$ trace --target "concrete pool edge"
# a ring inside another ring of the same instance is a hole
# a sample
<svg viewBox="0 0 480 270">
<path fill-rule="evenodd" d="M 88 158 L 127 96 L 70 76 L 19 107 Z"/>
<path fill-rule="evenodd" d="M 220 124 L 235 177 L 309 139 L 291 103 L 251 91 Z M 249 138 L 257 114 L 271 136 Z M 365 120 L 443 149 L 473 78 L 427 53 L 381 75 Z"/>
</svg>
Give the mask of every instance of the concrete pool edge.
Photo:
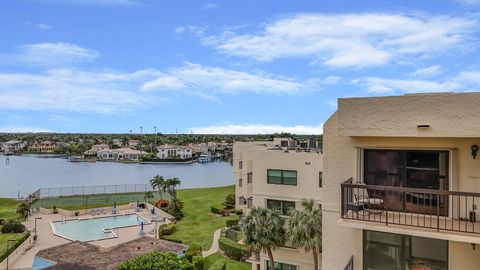
<svg viewBox="0 0 480 270">
<path fill-rule="evenodd" d="M 140 225 L 136 225 L 120 226 L 112 228 L 101 228 L 101 230 L 106 234 L 105 230 L 111 230 L 107 233 L 109 233 L 113 234 L 113 237 L 98 238 L 86 241 L 76 240 L 58 233 L 54 224 L 55 223 L 71 221 L 80 221 L 98 219 L 110 218 L 120 216 L 130 216 L 135 215 L 143 220 L 145 225 L 151 224 L 151 222 L 146 218 L 139 213 L 128 213 L 130 214 L 114 215 L 109 215 L 100 217 L 80 218 L 67 219 L 63 220 L 50 221 L 50 227 L 52 231 L 53 235 L 57 236 L 64 239 L 74 242 L 76 241 L 88 243 L 88 242 L 92 242 L 113 239 L 118 238 L 118 235 L 112 230 L 117 229 L 135 227 Z"/>
</svg>

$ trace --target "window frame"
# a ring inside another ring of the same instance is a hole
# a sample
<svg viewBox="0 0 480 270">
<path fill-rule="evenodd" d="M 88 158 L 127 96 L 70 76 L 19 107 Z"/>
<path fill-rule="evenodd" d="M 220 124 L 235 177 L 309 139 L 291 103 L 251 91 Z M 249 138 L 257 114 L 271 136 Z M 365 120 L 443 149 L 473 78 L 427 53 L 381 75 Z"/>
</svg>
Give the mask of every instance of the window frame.
<svg viewBox="0 0 480 270">
<path fill-rule="evenodd" d="M 292 208 L 296 209 L 296 201 L 282 200 L 275 199 L 271 199 L 267 198 L 265 204 L 266 202 L 266 208 L 272 209 L 270 206 L 269 208 L 269 201 L 271 202 L 275 202 L 280 203 L 280 209 L 278 209 L 280 212 L 282 216 L 288 216 L 288 211 Z M 285 203 L 293 203 L 293 207 L 285 209 L 284 204 Z M 273 209 L 277 209 L 278 208 L 273 208 Z"/>
<path fill-rule="evenodd" d="M 267 169 L 267 184 L 282 185 L 293 186 L 297 186 L 298 184 L 298 171 L 296 170 L 291 170 L 273 169 Z M 279 171 L 280 173 L 280 183 L 275 182 L 271 182 L 269 172 L 271 172 L 272 171 Z M 286 182 L 285 180 L 286 178 L 291 179 L 293 179 L 293 177 L 284 176 L 284 172 L 294 172 L 295 174 L 295 184 L 291 184 Z"/>
</svg>

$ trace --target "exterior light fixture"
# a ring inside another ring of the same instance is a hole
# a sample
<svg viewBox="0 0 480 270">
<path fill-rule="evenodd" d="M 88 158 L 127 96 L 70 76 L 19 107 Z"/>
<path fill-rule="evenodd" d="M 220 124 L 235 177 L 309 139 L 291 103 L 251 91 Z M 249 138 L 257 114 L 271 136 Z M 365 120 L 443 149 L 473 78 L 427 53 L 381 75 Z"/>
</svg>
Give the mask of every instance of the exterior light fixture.
<svg viewBox="0 0 480 270">
<path fill-rule="evenodd" d="M 420 124 L 416 126 L 418 127 L 416 128 L 422 128 L 422 129 L 426 128 L 430 128 L 430 125 L 426 124 Z"/>
<path fill-rule="evenodd" d="M 478 152 L 480 148 L 479 146 L 475 144 L 476 145 L 472 145 L 471 148 L 471 152 L 473 159 L 476 159 L 477 153 Z"/>
</svg>

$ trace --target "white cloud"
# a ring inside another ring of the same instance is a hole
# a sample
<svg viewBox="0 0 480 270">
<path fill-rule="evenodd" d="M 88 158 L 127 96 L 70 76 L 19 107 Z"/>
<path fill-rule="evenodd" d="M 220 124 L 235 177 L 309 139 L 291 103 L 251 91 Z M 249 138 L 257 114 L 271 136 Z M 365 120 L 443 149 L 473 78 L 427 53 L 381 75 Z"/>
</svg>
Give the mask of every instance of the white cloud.
<svg viewBox="0 0 480 270">
<path fill-rule="evenodd" d="M 227 124 L 223 125 L 215 125 L 204 127 L 196 127 L 189 129 L 188 133 L 203 134 L 266 134 L 279 133 L 283 132 L 297 134 L 306 134 L 310 135 L 323 133 L 323 124 L 315 126 L 302 125 L 290 126 L 273 125 L 263 124 Z"/>
<path fill-rule="evenodd" d="M 17 52 L 12 54 L 6 54 L 0 55 L 0 62 L 8 64 L 13 64 L 17 63 L 36 66 L 45 66 L 50 67 L 57 66 L 72 65 L 84 62 L 91 62 L 101 55 L 96 51 L 78 46 L 79 45 L 67 43 L 59 42 L 57 43 L 42 43 L 22 45 L 17 48 Z"/>
<path fill-rule="evenodd" d="M 203 93 L 213 94 L 212 93 L 234 94 L 242 92 L 252 92 L 264 94 L 272 93 L 275 94 L 295 94 L 310 90 L 315 90 L 319 88 L 313 80 L 308 82 L 300 82 L 289 78 L 277 77 L 270 74 L 257 74 L 214 67 L 207 67 L 197 64 L 187 63 L 182 67 L 173 69 L 153 80 L 143 84 L 142 89 L 146 91 L 155 89 L 164 90 L 176 90 L 183 89 L 192 93 L 190 94 Z M 326 82 L 330 84 L 336 82 L 339 78 L 333 77 L 327 77 Z"/>
<path fill-rule="evenodd" d="M 467 72 L 462 72 L 455 76 L 442 81 L 426 80 L 393 79 L 374 77 L 369 77 L 353 80 L 353 84 L 359 85 L 366 88 L 369 93 L 382 94 L 414 93 L 429 92 L 455 92 L 480 91 L 480 71 L 469 71 Z"/>
<path fill-rule="evenodd" d="M 209 4 L 205 4 L 202 8 L 204 10 L 210 10 L 218 8 L 218 6 L 214 3 L 207 3 Z"/>
<path fill-rule="evenodd" d="M 55 132 L 49 129 L 35 127 L 21 126 L 1 126 L 0 129 L 0 133 L 28 133 L 51 132 Z"/>
<path fill-rule="evenodd" d="M 440 74 L 444 71 L 443 70 L 442 66 L 438 65 L 434 65 L 428 67 L 415 70 L 412 74 L 413 76 L 418 77 L 426 78 L 427 77 L 432 77 Z"/>
<path fill-rule="evenodd" d="M 65 111 L 87 113 L 101 113 L 106 114 L 131 111 L 141 108 L 145 108 L 159 102 L 162 98 L 149 96 L 142 94 L 138 90 L 141 83 L 159 75 L 155 70 L 143 70 L 131 73 L 122 73 L 110 71 L 84 71 L 83 70 L 65 69 L 51 69 L 41 74 L 19 73 L 0 73 L 0 108 L 7 109 L 38 111 Z"/>
<path fill-rule="evenodd" d="M 42 23 L 38 23 L 40 24 L 36 24 L 35 27 L 41 30 L 45 30 L 46 31 L 51 29 L 52 27 L 53 26 L 48 24 Z"/>
<path fill-rule="evenodd" d="M 476 22 L 463 18 L 457 18 L 446 16 L 419 16 L 371 13 L 366 14 L 300 14 L 280 19 L 267 24 L 258 32 L 242 34 L 230 30 L 215 36 L 203 36 L 202 40 L 205 45 L 213 46 L 221 52 L 227 54 L 250 58 L 260 61 L 269 61 L 279 58 L 301 57 L 311 59 L 312 63 L 320 63 L 329 67 L 348 68 L 358 68 L 384 65 L 397 58 L 426 56 L 456 48 L 469 38 L 471 33 L 476 30 Z"/>
</svg>

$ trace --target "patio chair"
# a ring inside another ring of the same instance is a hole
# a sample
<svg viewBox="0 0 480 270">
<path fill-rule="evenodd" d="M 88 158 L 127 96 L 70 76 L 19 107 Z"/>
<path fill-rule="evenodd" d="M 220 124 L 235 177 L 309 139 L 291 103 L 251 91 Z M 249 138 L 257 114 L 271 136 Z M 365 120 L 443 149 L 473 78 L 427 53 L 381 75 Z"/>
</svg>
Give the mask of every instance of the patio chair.
<svg viewBox="0 0 480 270">
<path fill-rule="evenodd" d="M 378 214 L 384 212 L 384 200 L 379 197 L 378 195 L 374 194 L 369 194 L 368 190 L 361 188 L 353 188 L 353 195 L 354 205 L 357 205 L 359 210 L 360 209 L 367 214 Z M 361 182 L 357 182 L 356 185 L 366 185 L 365 183 Z"/>
</svg>

